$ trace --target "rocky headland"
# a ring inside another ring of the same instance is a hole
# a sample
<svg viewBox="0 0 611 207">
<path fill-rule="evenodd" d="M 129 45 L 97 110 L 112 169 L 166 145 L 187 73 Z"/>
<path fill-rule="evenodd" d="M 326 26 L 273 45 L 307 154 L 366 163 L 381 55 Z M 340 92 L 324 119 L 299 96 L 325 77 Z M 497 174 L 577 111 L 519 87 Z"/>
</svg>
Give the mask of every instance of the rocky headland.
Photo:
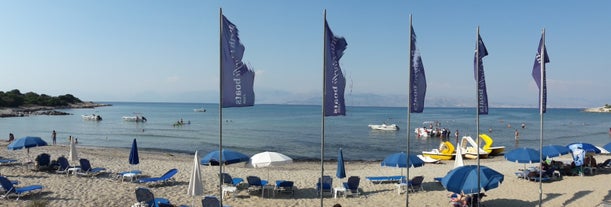
<svg viewBox="0 0 611 207">
<path fill-rule="evenodd" d="M 42 106 L 30 106 L 12 107 L 8 107 L 0 108 L 0 118 L 9 117 L 19 117 L 39 115 L 71 115 L 70 113 L 59 111 L 60 109 L 81 108 L 91 108 L 107 106 L 111 106 L 111 104 L 103 104 L 91 102 L 82 102 L 78 103 L 74 103 L 67 106 L 56 107 Z"/>
</svg>

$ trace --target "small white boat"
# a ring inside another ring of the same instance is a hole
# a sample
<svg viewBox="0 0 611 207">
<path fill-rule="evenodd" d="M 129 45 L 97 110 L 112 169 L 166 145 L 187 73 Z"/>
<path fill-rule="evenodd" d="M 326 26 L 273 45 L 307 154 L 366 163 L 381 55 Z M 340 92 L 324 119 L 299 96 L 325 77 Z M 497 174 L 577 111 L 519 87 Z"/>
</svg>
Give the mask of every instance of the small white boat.
<svg viewBox="0 0 611 207">
<path fill-rule="evenodd" d="M 147 121 L 146 117 L 140 115 L 136 115 L 134 116 L 124 116 L 121 118 L 125 121 L 132 122 L 145 122 Z"/>
<path fill-rule="evenodd" d="M 89 115 L 82 115 L 82 119 L 85 120 L 97 121 L 101 121 L 102 119 L 103 118 L 99 115 L 93 114 Z"/>
<path fill-rule="evenodd" d="M 379 130 L 394 131 L 399 130 L 399 128 L 396 124 L 392 124 L 388 125 L 384 123 L 384 124 L 379 125 L 369 124 L 368 127 L 375 130 Z"/>
<path fill-rule="evenodd" d="M 194 112 L 206 112 L 206 109 L 202 107 L 202 108 L 193 109 Z"/>
</svg>

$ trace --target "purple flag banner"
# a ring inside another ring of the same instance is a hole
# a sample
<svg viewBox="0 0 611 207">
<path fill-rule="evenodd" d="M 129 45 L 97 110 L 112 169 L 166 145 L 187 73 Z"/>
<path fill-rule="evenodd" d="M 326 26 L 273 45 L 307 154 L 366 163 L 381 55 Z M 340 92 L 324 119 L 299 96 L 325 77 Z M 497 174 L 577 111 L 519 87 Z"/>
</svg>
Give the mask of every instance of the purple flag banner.
<svg viewBox="0 0 611 207">
<path fill-rule="evenodd" d="M 237 27 L 232 23 L 222 14 L 221 51 L 221 83 L 222 103 L 221 107 L 225 108 L 232 107 L 238 107 L 253 106 L 254 104 L 255 98 L 253 86 L 255 73 L 246 66 L 242 61 L 242 59 L 245 48 L 240 42 Z"/>
<path fill-rule="evenodd" d="M 325 57 L 324 73 L 325 77 L 324 112 L 324 116 L 334 116 L 345 115 L 345 106 L 344 93 L 346 81 L 339 64 L 339 61 L 343 55 L 347 45 L 346 40 L 342 37 L 335 36 L 329 27 L 325 18 L 325 32 L 326 34 L 324 43 Z"/>
<path fill-rule="evenodd" d="M 488 54 L 487 50 L 482 40 L 480 35 L 478 34 L 477 46 L 476 53 L 474 59 L 474 73 L 476 80 L 478 90 L 477 95 L 478 93 L 478 108 L 479 114 L 488 114 L 488 103 L 486 85 L 483 64 L 483 60 L 482 62 L 483 57 L 487 56 Z"/>
<path fill-rule="evenodd" d="M 550 62 L 545 46 L 543 36 L 542 34 L 534 63 L 532 72 L 532 76 L 536 83 L 539 89 L 539 105 L 541 113 L 545 113 L 546 111 L 547 90 L 546 83 L 546 73 L 544 69 L 542 71 L 541 64 L 542 60 L 541 50 L 543 49 L 544 53 L 543 58 L 544 61 L 543 64 Z M 541 78 L 543 75 L 543 82 L 541 82 Z M 541 95 L 542 92 L 542 97 Z"/>
<path fill-rule="evenodd" d="M 410 76 L 409 85 L 410 89 L 409 94 L 410 98 L 409 109 L 411 113 L 422 113 L 424 108 L 424 102 L 426 91 L 426 78 L 424 68 L 420 54 L 416 46 L 416 35 L 414 31 L 413 27 L 410 26 L 411 31 L 410 58 L 412 62 L 410 66 Z"/>
</svg>

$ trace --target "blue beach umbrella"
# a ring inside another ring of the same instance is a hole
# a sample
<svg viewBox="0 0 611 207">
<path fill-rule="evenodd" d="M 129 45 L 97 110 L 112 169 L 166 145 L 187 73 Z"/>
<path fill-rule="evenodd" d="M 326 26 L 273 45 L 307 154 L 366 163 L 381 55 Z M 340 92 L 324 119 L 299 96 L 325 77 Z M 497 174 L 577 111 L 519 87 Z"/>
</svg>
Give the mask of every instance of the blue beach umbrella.
<svg viewBox="0 0 611 207">
<path fill-rule="evenodd" d="M 201 164 L 204 165 L 220 165 L 218 164 L 222 163 L 225 165 L 243 162 L 249 161 L 250 157 L 242 153 L 236 151 L 223 149 L 222 152 L 222 161 L 220 161 L 220 154 L 218 150 L 209 153 L 204 157 L 201 160 Z"/>
<path fill-rule="evenodd" d="M 569 154 L 571 151 L 568 147 L 559 145 L 549 145 L 542 147 L 542 149 L 543 157 L 550 158 L 557 157 L 562 155 Z"/>
<path fill-rule="evenodd" d="M 477 186 L 478 181 L 477 180 L 478 176 L 477 165 L 468 165 L 456 168 L 447 173 L 441 180 L 442 185 L 449 191 L 456 193 L 473 194 L 478 193 L 481 188 L 485 191 L 499 187 L 499 184 L 503 182 L 504 178 L 504 175 L 492 169 L 485 166 L 480 166 L 479 170 L 480 178 L 479 182 L 481 186 Z"/>
<path fill-rule="evenodd" d="M 424 165 L 424 161 L 417 157 L 417 155 L 410 154 L 408 157 L 405 152 L 401 152 L 399 153 L 395 153 L 388 156 L 384 159 L 381 163 L 382 166 L 393 167 L 403 168 L 412 167 L 420 167 Z"/>
<path fill-rule="evenodd" d="M 17 139 L 7 146 L 9 150 L 16 150 L 24 148 L 30 148 L 40 146 L 47 146 L 47 143 L 39 137 L 28 136 Z"/>
<path fill-rule="evenodd" d="M 131 165 L 135 165 L 139 164 L 139 158 L 137 144 L 136 139 L 134 139 L 132 145 L 129 156 L 129 164 Z"/>
<path fill-rule="evenodd" d="M 28 156 L 29 154 L 29 148 L 41 146 L 47 146 L 47 143 L 39 137 L 28 136 L 17 139 L 10 144 L 6 147 L 10 150 L 16 150 L 24 148 L 28 149 L 27 150 Z"/>
<path fill-rule="evenodd" d="M 405 152 L 401 152 L 399 153 L 395 153 L 388 156 L 381 162 L 381 166 L 383 166 L 401 168 L 401 177 L 403 174 L 402 168 L 414 167 L 420 167 L 424 165 L 424 161 L 417 157 L 417 155 L 410 154 L 408 157 Z"/>
<path fill-rule="evenodd" d="M 573 151 L 576 149 L 581 149 L 585 151 L 587 153 L 594 153 L 598 154 L 601 153 L 600 149 L 599 149 L 595 146 L 589 143 L 577 142 L 576 143 L 572 143 L 566 146 Z"/>
<path fill-rule="evenodd" d="M 603 146 L 604 149 L 610 152 L 611 152 L 611 142 Z"/>
<path fill-rule="evenodd" d="M 504 156 L 506 160 L 519 163 L 537 163 L 541 161 L 540 155 L 539 151 L 531 148 L 529 148 L 523 147 L 525 148 L 520 148 L 514 149 L 505 154 Z"/>
<path fill-rule="evenodd" d="M 341 178 L 345 178 L 346 176 L 345 168 L 344 163 L 342 148 L 339 148 L 337 162 L 337 169 L 336 176 L 341 179 Z"/>
</svg>

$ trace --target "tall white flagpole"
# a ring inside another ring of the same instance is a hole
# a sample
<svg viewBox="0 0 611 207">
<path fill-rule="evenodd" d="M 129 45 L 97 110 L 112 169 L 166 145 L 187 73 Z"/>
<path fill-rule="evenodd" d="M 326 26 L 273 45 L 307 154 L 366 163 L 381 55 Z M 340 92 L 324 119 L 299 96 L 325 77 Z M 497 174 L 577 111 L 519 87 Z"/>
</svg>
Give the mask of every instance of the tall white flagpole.
<svg viewBox="0 0 611 207">
<path fill-rule="evenodd" d="M 413 36 L 412 31 L 412 16 L 410 13 L 410 44 L 409 46 L 410 50 L 408 72 L 409 75 L 408 80 L 408 96 L 407 119 L 407 148 L 406 155 L 407 170 L 406 179 L 408 179 L 409 181 L 410 175 L 409 170 L 410 166 L 409 166 L 410 144 L 410 138 L 411 132 L 410 134 L 411 124 L 411 108 L 413 107 L 411 104 L 412 100 L 411 94 L 413 89 L 411 81 L 412 79 L 412 72 L 411 70 L 413 66 L 413 58 L 412 49 L 413 45 L 412 36 Z M 409 194 L 410 193 L 406 192 L 406 206 L 409 206 Z"/>
<path fill-rule="evenodd" d="M 223 197 L 222 188 L 223 182 L 222 175 L 223 171 L 222 167 L 223 163 L 222 161 L 223 159 L 222 154 L 223 156 L 222 149 L 223 149 L 222 144 L 222 136 L 223 132 L 222 127 L 222 114 L 223 92 L 223 76 L 222 49 L 223 21 L 222 8 L 220 8 L 219 25 L 219 78 L 220 76 L 219 83 L 219 139 L 219 193 L 221 196 L 220 203 L 222 207 Z"/>
<path fill-rule="evenodd" d="M 323 191 L 322 193 L 323 188 L 324 166 L 324 154 L 325 132 L 325 114 L 326 80 L 326 69 L 325 71 L 327 61 L 326 56 L 327 58 L 327 51 L 326 47 L 327 41 L 326 16 L 326 9 L 324 10 L 323 35 L 323 71 L 322 69 L 323 81 L 322 93 L 321 116 L 322 114 L 321 121 L 321 156 L 320 160 L 321 165 L 320 188 L 319 186 L 320 192 L 320 206 L 323 207 Z"/>
<path fill-rule="evenodd" d="M 478 198 L 481 189 L 480 186 L 481 186 L 480 179 L 480 154 L 479 147 L 480 149 L 479 129 L 480 125 L 479 114 L 480 105 L 479 94 L 479 83 L 480 85 L 479 76 L 480 65 L 479 46 L 480 37 L 479 32 L 479 26 L 477 27 L 476 52 L 475 56 L 476 62 L 476 66 L 475 64 L 476 70 L 475 72 L 476 76 L 476 98 L 477 102 L 476 115 L 476 134 L 477 144 L 476 148 L 477 158 L 477 178 L 478 194 Z M 479 201 L 477 205 L 479 206 Z"/>
<path fill-rule="evenodd" d="M 542 44 L 541 51 L 539 51 L 541 57 L 540 58 L 540 87 L 539 99 L 540 125 L 540 149 L 539 147 L 540 154 L 540 158 L 543 159 L 542 148 L 543 146 L 543 126 L 544 114 L 543 109 L 544 99 L 544 94 L 546 89 L 545 78 L 545 51 L 545 28 L 542 31 Z M 539 173 L 539 206 L 542 206 L 542 173 Z M 543 170 L 542 169 L 542 164 L 543 160 L 539 164 L 539 169 Z"/>
</svg>

